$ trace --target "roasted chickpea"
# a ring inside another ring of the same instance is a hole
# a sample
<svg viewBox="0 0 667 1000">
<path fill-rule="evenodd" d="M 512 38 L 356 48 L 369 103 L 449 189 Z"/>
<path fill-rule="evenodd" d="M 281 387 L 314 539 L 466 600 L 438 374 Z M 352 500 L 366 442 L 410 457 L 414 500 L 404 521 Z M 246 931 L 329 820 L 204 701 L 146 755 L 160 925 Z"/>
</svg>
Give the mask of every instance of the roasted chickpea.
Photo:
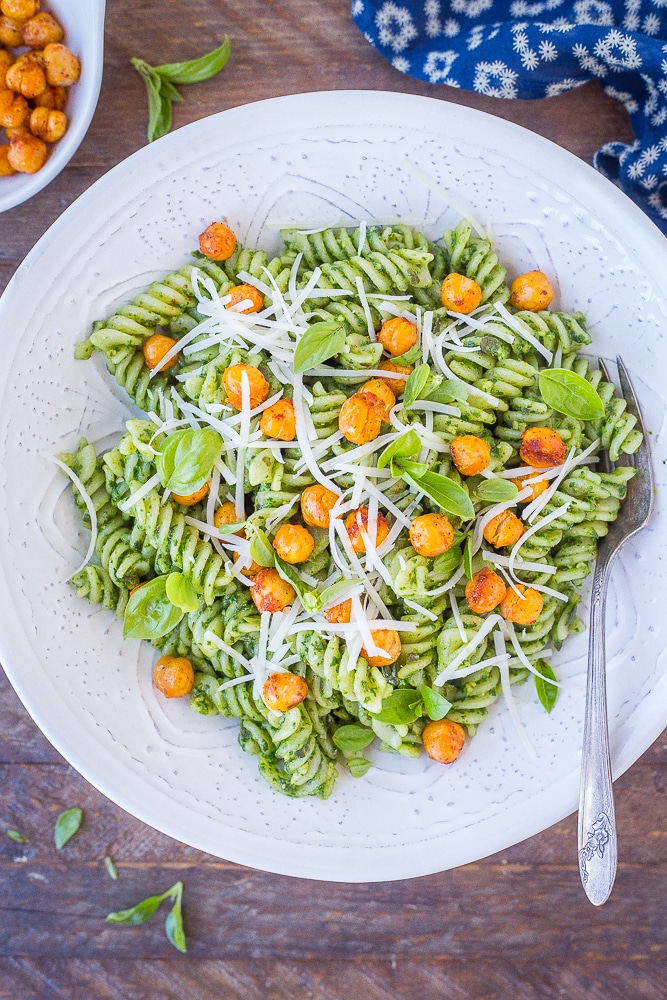
<svg viewBox="0 0 667 1000">
<path fill-rule="evenodd" d="M 213 222 L 199 235 L 199 245 L 201 253 L 213 260 L 228 260 L 233 254 L 236 248 L 237 242 L 235 234 L 224 222 Z"/>
<path fill-rule="evenodd" d="M 403 317 L 396 317 L 384 322 L 378 334 L 378 341 L 387 352 L 395 357 L 401 356 L 417 343 L 417 325 Z"/>
<path fill-rule="evenodd" d="M 0 44 L 13 48 L 20 47 L 23 43 L 21 32 L 21 25 L 14 20 L 2 14 L 0 17 Z"/>
<path fill-rule="evenodd" d="M 26 99 L 21 95 L 8 89 L 6 90 L 0 90 L 0 126 L 12 129 L 18 129 L 29 121 L 30 111 Z"/>
<path fill-rule="evenodd" d="M 487 568 L 481 568 L 467 583 L 465 589 L 465 595 L 469 606 L 475 614 L 485 614 L 497 607 L 506 595 L 507 589 L 505 582 L 498 574 Z"/>
<path fill-rule="evenodd" d="M 243 562 L 241 568 L 242 573 L 246 577 L 253 578 L 264 568 L 249 557 L 251 556 L 241 556 L 238 552 L 234 552 L 233 558 L 234 564 L 242 558 Z M 243 532 L 239 532 L 239 534 L 244 534 Z"/>
<path fill-rule="evenodd" d="M 61 43 L 51 43 L 46 46 L 42 52 L 46 73 L 46 78 L 49 85 L 69 87 L 78 81 L 81 69 L 79 61 L 69 48 Z"/>
<path fill-rule="evenodd" d="M 199 489 L 188 495 L 179 495 L 175 493 L 171 494 L 174 500 L 182 506 L 188 507 L 193 506 L 209 494 L 210 486 L 210 481 L 206 481 Z"/>
<path fill-rule="evenodd" d="M 65 133 L 68 125 L 66 115 L 61 111 L 44 107 L 33 108 L 30 118 L 30 132 L 47 142 L 54 142 L 60 139 Z M 170 362 L 164 367 L 171 367 Z"/>
<path fill-rule="evenodd" d="M 254 577 L 250 588 L 252 599 L 260 613 L 272 613 L 281 612 L 292 603 L 297 594 L 291 584 L 283 579 L 273 567 L 268 568 L 264 567 L 260 569 Z"/>
<path fill-rule="evenodd" d="M 37 172 L 44 164 L 46 157 L 46 145 L 42 140 L 29 134 L 15 135 L 11 139 L 8 157 L 9 164 L 18 172 L 31 174 Z"/>
<path fill-rule="evenodd" d="M 518 477 L 513 480 L 516 484 L 520 492 L 526 488 L 530 488 L 531 492 L 530 496 L 520 501 L 522 503 L 530 503 L 549 488 L 549 482 L 545 479 L 531 479 L 530 475 L 526 477 Z"/>
<path fill-rule="evenodd" d="M 401 395 L 405 390 L 407 382 L 407 377 L 413 370 L 413 366 L 400 364 L 390 360 L 386 359 L 379 363 L 378 367 L 380 370 L 392 372 L 407 376 L 404 378 L 393 378 L 389 377 L 382 379 L 395 396 Z"/>
<path fill-rule="evenodd" d="M 522 443 L 519 453 L 522 460 L 527 464 L 536 468 L 544 468 L 563 464 L 567 454 L 567 449 L 565 443 L 558 433 L 549 427 L 529 427 L 522 434 Z"/>
<path fill-rule="evenodd" d="M 427 557 L 435 557 L 442 554 L 452 547 L 454 539 L 454 530 L 448 518 L 440 513 L 428 513 L 417 517 L 412 520 L 409 530 L 410 543 L 418 554 Z"/>
<path fill-rule="evenodd" d="M 7 88 L 21 94 L 27 99 L 31 99 L 37 96 L 45 90 L 47 85 L 45 72 L 39 56 L 35 53 L 30 52 L 20 56 L 6 72 L 5 83 Z"/>
<path fill-rule="evenodd" d="M 231 501 L 226 501 L 215 510 L 213 519 L 214 527 L 220 529 L 228 525 L 236 523 L 239 519 L 237 517 L 235 504 Z M 244 535 L 243 528 L 235 534 Z"/>
<path fill-rule="evenodd" d="M 174 339 L 162 334 L 154 334 L 144 341 L 142 349 L 146 365 L 151 369 L 156 368 L 165 356 L 178 342 Z M 173 367 L 178 361 L 178 354 L 174 354 L 161 368 L 160 371 L 165 371 Z M 39 111 L 50 113 L 48 109 L 34 109 L 33 116 Z"/>
<path fill-rule="evenodd" d="M 191 663 L 186 657 L 163 656 L 156 663 L 153 673 L 153 684 L 167 698 L 180 698 L 190 693 L 194 686 L 194 671 Z"/>
<path fill-rule="evenodd" d="M 440 763 L 447 764 L 453 763 L 461 753 L 465 742 L 465 732 L 462 726 L 455 722 L 445 718 L 438 721 L 431 721 L 425 726 L 422 736 L 425 751 L 430 758 Z"/>
<path fill-rule="evenodd" d="M 44 107 L 51 108 L 55 110 L 61 110 L 65 107 L 67 95 L 66 87 L 55 87 L 47 85 L 44 91 L 35 97 L 32 102 L 37 107 Z"/>
<path fill-rule="evenodd" d="M 308 685 L 304 678 L 286 671 L 281 671 L 270 675 L 264 683 L 262 693 L 264 701 L 268 708 L 275 712 L 283 713 L 288 711 L 304 701 L 308 693 Z"/>
<path fill-rule="evenodd" d="M 453 439 L 450 445 L 450 453 L 455 466 L 462 475 L 473 476 L 481 472 L 488 466 L 491 455 L 490 447 L 486 441 L 474 435 L 463 435 Z"/>
<path fill-rule="evenodd" d="M 539 311 L 547 308 L 553 299 L 554 291 L 548 279 L 544 273 L 538 270 L 533 270 L 518 276 L 512 283 L 510 287 L 510 304 L 517 310 Z"/>
<path fill-rule="evenodd" d="M 501 603 L 499 609 L 501 614 L 506 620 L 520 625 L 527 626 L 534 624 L 537 620 L 543 608 L 543 600 L 540 592 L 532 588 L 517 584 L 517 590 L 521 593 L 522 598 L 512 589 L 508 589 L 505 597 Z"/>
<path fill-rule="evenodd" d="M 12 54 L 4 48 L 0 48 L 0 89 L 7 89 L 5 81 L 6 73 L 14 61 Z"/>
<path fill-rule="evenodd" d="M 512 511 L 504 510 L 489 521 L 483 530 L 484 538 L 496 548 L 512 545 L 523 535 L 525 529 L 521 520 Z"/>
<path fill-rule="evenodd" d="M 0 148 L 0 176 L 9 176 L 16 172 L 9 162 L 8 157 L 10 147 L 6 145 L 2 145 Z"/>
<path fill-rule="evenodd" d="M 313 527 L 328 528 L 330 521 L 330 513 L 339 498 L 336 494 L 320 484 L 315 484 L 306 488 L 302 493 L 300 503 L 303 518 L 306 523 Z"/>
<path fill-rule="evenodd" d="M 369 666 L 374 667 L 389 666 L 397 661 L 401 652 L 401 640 L 398 632 L 392 629 L 385 629 L 381 630 L 371 630 L 371 637 L 375 646 L 384 651 L 384 655 L 378 654 L 369 654 L 363 646 L 360 654 L 367 662 Z"/>
<path fill-rule="evenodd" d="M 232 309 L 243 314 L 248 314 L 261 311 L 264 307 L 264 301 L 262 293 L 254 286 L 250 284 L 241 284 L 231 288 L 227 294 L 231 297 L 225 304 L 225 309 Z M 242 310 L 237 308 L 241 302 L 249 302 Z"/>
<path fill-rule="evenodd" d="M 379 378 L 375 378 L 368 381 L 360 387 L 359 393 L 365 396 L 370 395 L 374 396 L 378 402 L 375 408 L 383 421 L 390 422 L 390 412 L 396 402 L 396 398 L 392 390 L 387 381 Z"/>
<path fill-rule="evenodd" d="M 348 599 L 331 607 L 323 612 L 325 619 L 332 624 L 345 624 L 351 621 L 352 600 Z"/>
<path fill-rule="evenodd" d="M 339 415 L 338 425 L 340 431 L 347 440 L 354 444 L 361 445 L 377 438 L 380 433 L 382 419 L 377 410 L 377 398 L 371 394 L 361 393 L 350 397 L 343 403 Z"/>
<path fill-rule="evenodd" d="M 0 5 L 0 9 L 4 15 L 15 21 L 23 22 L 33 17 L 40 10 L 40 0 L 1 0 Z"/>
<path fill-rule="evenodd" d="M 348 514 L 345 521 L 345 527 L 354 551 L 358 553 L 366 551 L 362 530 L 367 536 L 369 532 L 369 512 L 367 507 L 360 507 Z M 389 534 L 389 525 L 382 512 L 378 512 L 375 544 L 378 548 Z"/>
<path fill-rule="evenodd" d="M 287 442 L 295 440 L 296 434 L 296 418 L 293 403 L 288 399 L 282 398 L 262 412 L 259 425 L 261 432 L 268 437 Z"/>
<path fill-rule="evenodd" d="M 11 143 L 11 139 L 15 136 L 28 135 L 32 134 L 29 127 L 29 123 L 22 123 L 21 125 L 15 128 L 5 128 L 5 133 L 7 138 Z"/>
<path fill-rule="evenodd" d="M 297 564 L 307 561 L 313 551 L 314 545 L 314 539 L 311 533 L 305 528 L 297 524 L 282 524 L 278 530 L 273 541 L 273 546 L 281 559 L 290 564 Z"/>
<path fill-rule="evenodd" d="M 64 33 L 60 25 L 52 15 L 46 12 L 39 12 L 24 23 L 21 28 L 21 35 L 24 44 L 35 50 L 41 50 L 49 44 L 59 42 L 63 39 Z"/>
<path fill-rule="evenodd" d="M 254 366 L 246 364 L 235 364 L 225 369 L 223 373 L 223 383 L 227 398 L 227 402 L 238 410 L 242 410 L 242 377 L 245 372 L 248 382 L 250 408 L 254 409 L 267 399 L 269 392 L 269 383 L 259 369 Z"/>
<path fill-rule="evenodd" d="M 442 283 L 440 293 L 441 302 L 445 308 L 453 312 L 467 314 L 472 312 L 480 305 L 482 298 L 482 290 L 476 282 L 466 276 L 456 272 L 452 272 L 447 275 Z"/>
</svg>

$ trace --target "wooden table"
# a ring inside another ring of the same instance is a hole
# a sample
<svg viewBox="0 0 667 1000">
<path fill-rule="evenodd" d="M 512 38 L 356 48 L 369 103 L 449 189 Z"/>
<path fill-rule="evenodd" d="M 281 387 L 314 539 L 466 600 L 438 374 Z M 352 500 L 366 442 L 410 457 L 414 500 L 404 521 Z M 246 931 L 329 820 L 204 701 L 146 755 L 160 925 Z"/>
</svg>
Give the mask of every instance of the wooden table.
<svg viewBox="0 0 667 1000">
<path fill-rule="evenodd" d="M 294 880 L 253 871 L 202 854 L 149 829 L 106 800 L 73 771 L 46 742 L 0 674 L 0 913 L 0 997 L 15 1000 L 176 1000 L 279 1000 L 309 998 L 528 1000 L 561 997 L 571 1000 L 661 1000 L 666 996 L 667 780 L 665 734 L 616 785 L 620 865 L 613 898 L 597 911 L 583 898 L 577 869 L 575 816 L 503 853 L 458 870 L 406 882 L 354 886 Z M 143 84 L 128 62 L 136 54 L 154 64 L 192 58 L 231 35 L 232 55 L 226 69 L 214 81 L 187 88 L 187 101 L 175 107 L 175 126 L 253 100 L 316 89 L 358 88 L 411 92 L 478 108 L 531 128 L 588 160 L 602 142 L 633 137 L 625 111 L 592 83 L 551 100 L 503 102 L 415 81 L 397 72 L 367 44 L 350 19 L 348 0 L 108 0 L 104 83 L 97 113 L 84 143 L 66 170 L 39 196 L 0 217 L 0 289 L 39 237 L 70 203 L 108 169 L 144 144 L 147 112 Z M 137 929 L 105 925 L 104 915 L 175 883 L 184 880 L 189 954 L 181 957 L 166 941 L 160 919 Z M 84 826 L 64 852 L 54 850 L 51 831 L 57 814 L 75 804 L 85 809 Z M 4 835 L 5 828 L 17 828 L 29 835 L 29 845 L 15 844 Z M 111 882 L 102 863 L 108 853 L 116 859 L 121 877 Z"/>
</svg>

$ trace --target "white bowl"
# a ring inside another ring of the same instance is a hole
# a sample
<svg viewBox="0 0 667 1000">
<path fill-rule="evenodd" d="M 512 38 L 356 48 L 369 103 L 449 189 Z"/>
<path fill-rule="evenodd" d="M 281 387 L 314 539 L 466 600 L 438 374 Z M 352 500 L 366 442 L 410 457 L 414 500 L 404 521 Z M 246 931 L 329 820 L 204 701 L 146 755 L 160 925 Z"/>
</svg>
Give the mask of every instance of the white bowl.
<svg viewBox="0 0 667 1000">
<path fill-rule="evenodd" d="M 66 111 L 69 121 L 69 127 L 63 138 L 51 146 L 44 166 L 36 174 L 25 174 L 19 173 L 0 179 L 0 212 L 6 211 L 24 202 L 41 190 L 66 166 L 80 145 L 88 129 L 96 107 L 102 80 L 105 0 L 49 0 L 46 9 L 56 17 L 65 31 L 64 43 L 80 58 L 82 68 L 81 77 L 68 96 Z"/>
</svg>

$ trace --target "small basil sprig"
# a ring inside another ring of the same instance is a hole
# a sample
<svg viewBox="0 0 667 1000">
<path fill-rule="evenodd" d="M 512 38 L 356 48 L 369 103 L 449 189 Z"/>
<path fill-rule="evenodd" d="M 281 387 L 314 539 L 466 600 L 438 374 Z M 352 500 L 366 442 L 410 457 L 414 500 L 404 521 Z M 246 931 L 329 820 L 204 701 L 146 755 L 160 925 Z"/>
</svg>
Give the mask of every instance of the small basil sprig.
<svg viewBox="0 0 667 1000">
<path fill-rule="evenodd" d="M 189 61 L 153 66 L 138 58 L 132 58 L 131 63 L 140 74 L 146 86 L 149 106 L 149 119 L 147 134 L 149 143 L 169 132 L 172 122 L 172 102 L 184 100 L 182 96 L 173 84 L 189 84 L 201 82 L 215 76 L 225 65 L 230 55 L 230 41 L 226 35 L 223 44 L 219 47 L 201 57 Z"/>
<path fill-rule="evenodd" d="M 430 471 L 422 464 L 411 460 L 410 456 L 417 454 L 421 446 L 420 441 L 413 428 L 402 434 L 383 450 L 378 459 L 377 466 L 383 468 L 389 465 L 393 476 L 401 477 L 416 490 L 425 494 L 438 506 L 446 512 L 465 519 L 469 519 L 475 516 L 474 508 L 466 490 L 452 479 Z"/>
<path fill-rule="evenodd" d="M 300 374 L 313 368 L 340 353 L 346 345 L 346 333 L 343 325 L 335 321 L 323 321 L 311 324 L 296 344 L 293 367 L 296 374 Z"/>
<path fill-rule="evenodd" d="M 419 691 L 413 688 L 396 688 L 388 698 L 383 700 L 381 712 L 377 713 L 371 713 L 375 719 L 381 722 L 393 725 L 402 725 L 411 723 L 421 716 L 423 706 L 422 697 Z"/>
<path fill-rule="evenodd" d="M 572 371 L 565 369 L 544 369 L 539 376 L 539 389 L 545 403 L 558 412 L 579 420 L 593 420 L 601 418 L 604 414 L 604 404 L 596 389 L 583 377 Z"/>
<path fill-rule="evenodd" d="M 165 931 L 170 943 L 182 953 L 186 953 L 187 949 L 182 914 L 182 905 L 183 883 L 179 881 L 169 889 L 159 895 L 148 897 L 130 908 L 109 913 L 105 919 L 108 923 L 135 926 L 143 924 L 152 918 L 157 912 L 162 902 L 167 899 L 173 900 L 173 905 L 166 919 L 165 926 Z"/>
<path fill-rule="evenodd" d="M 17 843 L 24 844 L 29 843 L 29 838 L 22 833 L 16 830 L 12 829 L 8 829 L 6 832 L 8 837 L 13 841 Z"/>
<path fill-rule="evenodd" d="M 519 490 L 516 484 L 511 480 L 499 478 L 484 479 L 478 486 L 475 492 L 477 497 L 481 500 L 492 503 L 509 501 L 515 498 L 518 494 Z"/>
<path fill-rule="evenodd" d="M 557 680 L 555 673 L 547 661 L 540 659 L 535 664 L 535 668 L 542 676 L 533 675 L 535 686 L 538 696 L 540 702 L 547 712 L 550 713 L 555 705 L 558 697 L 559 691 L 557 684 L 550 683 L 545 678 L 555 681 Z"/>
<path fill-rule="evenodd" d="M 421 686 L 421 693 L 425 709 L 430 719 L 434 721 L 438 721 L 445 717 L 452 707 L 451 703 L 439 693 L 426 685 Z"/>
<path fill-rule="evenodd" d="M 372 743 L 375 736 L 373 730 L 359 725 L 351 724 L 341 726 L 333 733 L 333 742 L 342 752 L 346 753 L 355 754 L 364 749 Z"/>
<path fill-rule="evenodd" d="M 177 626 L 183 617 L 184 610 L 170 602 L 166 588 L 167 574 L 155 578 L 139 587 L 129 598 L 124 614 L 124 637 L 143 639 L 155 639 L 165 635 Z"/>
<path fill-rule="evenodd" d="M 186 496 L 198 490 L 210 477 L 214 466 L 221 453 L 223 441 L 219 433 L 211 428 L 192 429 L 188 428 L 171 433 L 162 443 L 156 461 L 156 469 L 162 486 L 179 495 Z"/>
<path fill-rule="evenodd" d="M 441 374 L 431 371 L 429 364 L 418 364 L 407 379 L 403 400 L 405 408 L 409 408 L 419 399 L 424 399 L 434 402 L 446 404 L 464 401 L 467 397 L 468 392 L 465 384 L 457 380 L 443 378 Z"/>
<path fill-rule="evenodd" d="M 110 856 L 106 856 L 104 859 L 105 868 L 110 878 L 114 881 L 118 879 L 118 871 L 116 866 L 113 860 Z"/>
<path fill-rule="evenodd" d="M 83 817 L 83 812 L 81 808 L 73 807 L 61 813 L 57 818 L 54 831 L 54 841 L 57 849 L 61 849 L 77 832 L 81 825 Z"/>
</svg>

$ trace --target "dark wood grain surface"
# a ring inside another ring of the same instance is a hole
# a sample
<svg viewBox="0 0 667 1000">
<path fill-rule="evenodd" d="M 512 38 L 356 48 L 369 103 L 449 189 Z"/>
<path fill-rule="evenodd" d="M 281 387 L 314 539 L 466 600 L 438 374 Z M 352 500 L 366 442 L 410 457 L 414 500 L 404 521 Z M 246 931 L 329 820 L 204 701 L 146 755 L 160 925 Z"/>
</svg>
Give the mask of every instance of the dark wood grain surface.
<svg viewBox="0 0 667 1000">
<path fill-rule="evenodd" d="M 576 823 L 573 817 L 498 855 L 454 871 L 406 882 L 369 885 L 325 884 L 264 874 L 209 857 L 149 829 L 112 804 L 76 774 L 45 741 L 0 673 L 0 997 L 15 1000 L 209 1000 L 306 1000 L 415 998 L 419 1000 L 579 1000 L 663 1000 L 667 995 L 667 746 L 666 733 L 616 785 L 620 865 L 613 897 L 602 909 L 593 909 L 582 896 L 576 864 Z M 175 107 L 175 126 L 254 100 L 302 91 L 348 88 L 404 91 L 472 106 L 539 132 L 587 161 L 602 142 L 633 137 L 625 111 L 592 83 L 551 100 L 503 102 L 415 81 L 396 72 L 364 40 L 351 21 L 348 0 L 108 0 L 105 75 L 98 109 L 87 137 L 68 168 L 34 199 L 0 217 L 0 290 L 44 231 L 88 185 L 145 142 L 146 106 L 143 85 L 128 61 L 135 54 L 153 63 L 185 60 L 210 49 L 228 33 L 233 43 L 229 64 L 216 80 L 187 88 L 187 101 Z M 181 957 L 167 942 L 159 919 L 138 929 L 105 925 L 103 916 L 173 884 L 183 879 L 189 952 Z M 54 850 L 52 833 L 56 815 L 75 804 L 86 811 L 82 830 L 63 851 Z M 14 843 L 4 835 L 7 828 L 19 828 L 30 838 L 27 846 Z M 121 873 L 114 883 L 105 872 L 104 855 L 113 856 Z"/>
</svg>

